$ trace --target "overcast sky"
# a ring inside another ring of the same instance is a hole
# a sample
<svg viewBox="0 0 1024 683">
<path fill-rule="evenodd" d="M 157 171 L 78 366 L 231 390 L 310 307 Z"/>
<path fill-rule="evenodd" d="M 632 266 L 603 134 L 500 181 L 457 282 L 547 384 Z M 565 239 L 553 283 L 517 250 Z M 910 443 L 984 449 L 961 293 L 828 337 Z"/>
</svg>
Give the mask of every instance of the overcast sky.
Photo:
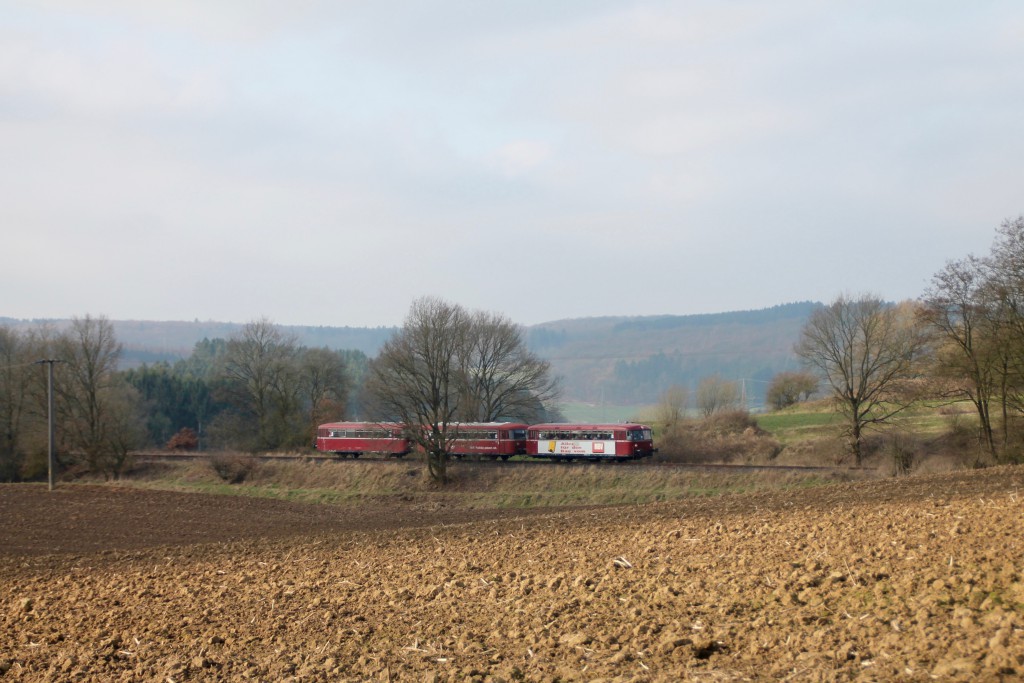
<svg viewBox="0 0 1024 683">
<path fill-rule="evenodd" d="M 575 316 L 719 313 L 869 291 L 893 300 L 916 297 L 948 259 L 987 253 L 1000 221 L 1024 213 L 1024 2 L 1008 1 L 535 1 L 137 0 L 6 0 L 0 14 L 0 316 L 35 319 L 103 314 L 112 319 L 249 321 L 263 316 L 283 325 L 399 325 L 415 297 L 433 295 L 529 324 Z"/>
</svg>

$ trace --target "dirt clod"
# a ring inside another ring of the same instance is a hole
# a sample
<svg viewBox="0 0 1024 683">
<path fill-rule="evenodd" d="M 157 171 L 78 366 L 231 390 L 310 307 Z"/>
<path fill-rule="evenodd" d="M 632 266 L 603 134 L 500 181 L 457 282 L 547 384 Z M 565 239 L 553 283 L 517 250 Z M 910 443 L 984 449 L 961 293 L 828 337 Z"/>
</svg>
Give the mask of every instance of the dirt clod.
<svg viewBox="0 0 1024 683">
<path fill-rule="evenodd" d="M 430 512 L 410 501 L 349 508 L 99 487 L 0 486 L 0 533 L 0 676 L 20 681 L 75 680 L 531 681 L 822 680 L 1009 680 L 1024 673 L 1024 544 L 1019 531 L 1024 523 L 1024 468 L 1003 469 L 606 509 L 595 515 L 578 510 L 517 513 L 446 506 Z"/>
</svg>

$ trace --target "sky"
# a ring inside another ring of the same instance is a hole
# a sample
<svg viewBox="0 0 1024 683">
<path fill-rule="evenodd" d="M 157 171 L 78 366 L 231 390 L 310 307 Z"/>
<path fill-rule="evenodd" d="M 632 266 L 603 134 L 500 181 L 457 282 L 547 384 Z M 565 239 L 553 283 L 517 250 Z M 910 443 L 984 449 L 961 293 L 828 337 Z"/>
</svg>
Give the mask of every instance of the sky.
<svg viewBox="0 0 1024 683">
<path fill-rule="evenodd" d="M 505 315 L 522 324 L 605 315 L 679 315 L 758 309 L 799 301 L 830 301 L 840 294 L 872 293 L 892 301 L 918 297 L 947 260 L 988 253 L 1000 222 L 1024 213 L 1024 4 L 1016 0 L 754 1 L 464 0 L 406 1 L 272 0 L 5 0 L 0 15 L 0 317 L 30 319 L 104 315 L 113 320 L 190 320 L 363 327 L 400 325 L 415 298 L 429 296 Z"/>
</svg>

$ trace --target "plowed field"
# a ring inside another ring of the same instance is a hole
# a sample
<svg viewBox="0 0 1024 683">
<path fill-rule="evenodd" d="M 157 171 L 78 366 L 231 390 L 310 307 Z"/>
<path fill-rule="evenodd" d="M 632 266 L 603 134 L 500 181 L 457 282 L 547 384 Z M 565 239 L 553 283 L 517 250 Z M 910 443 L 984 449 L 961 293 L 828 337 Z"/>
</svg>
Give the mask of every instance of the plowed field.
<svg viewBox="0 0 1024 683">
<path fill-rule="evenodd" d="M 627 507 L 521 513 L 440 508 L 404 503 L 344 507 L 308 506 L 262 500 L 82 486 L 0 486 L 0 679 L 22 681 L 187 681 L 192 680 L 423 681 L 926 680 L 1017 680 L 1024 676 L 1024 468 L 1001 468 L 974 472 Z"/>
</svg>

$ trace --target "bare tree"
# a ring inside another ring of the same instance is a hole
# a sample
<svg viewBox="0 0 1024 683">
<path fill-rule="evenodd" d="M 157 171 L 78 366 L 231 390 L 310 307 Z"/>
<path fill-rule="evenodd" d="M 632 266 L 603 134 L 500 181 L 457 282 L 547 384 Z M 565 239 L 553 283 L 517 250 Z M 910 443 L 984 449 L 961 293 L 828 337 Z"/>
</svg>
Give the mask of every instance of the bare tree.
<svg viewBox="0 0 1024 683">
<path fill-rule="evenodd" d="M 63 427 L 64 441 L 89 469 L 103 471 L 103 460 L 111 446 L 109 442 L 111 390 L 121 350 L 110 321 L 102 316 L 95 318 L 87 315 L 83 318 L 73 318 L 71 328 L 56 338 L 56 353 L 63 362 L 59 365 L 55 387 L 60 417 Z"/>
<path fill-rule="evenodd" d="M 995 365 L 998 377 L 998 394 L 1002 412 L 1002 441 L 1005 449 L 1009 444 L 1010 409 L 1019 414 L 1024 413 L 1024 215 L 1003 222 L 997 230 L 997 237 L 992 249 L 991 257 L 985 261 L 989 275 L 986 284 L 983 297 L 991 313 L 992 324 L 990 347 L 998 359 Z"/>
<path fill-rule="evenodd" d="M 108 478 L 118 479 L 132 464 L 131 453 L 145 441 L 145 414 L 143 410 L 141 397 L 136 389 L 120 377 L 104 393 L 105 446 L 97 463 L 97 468 Z"/>
<path fill-rule="evenodd" d="M 465 392 L 460 376 L 471 318 L 462 307 L 429 297 L 416 300 L 412 305 L 401 330 L 385 343 L 378 356 L 371 364 L 367 387 L 376 404 L 376 410 L 383 419 L 397 420 L 405 424 L 409 439 L 425 451 L 430 475 L 435 481 L 446 484 L 449 451 L 458 432 L 455 424 Z"/>
<path fill-rule="evenodd" d="M 251 423 L 252 436 L 247 447 L 257 450 L 280 447 L 287 439 L 287 423 L 295 414 L 298 390 L 295 365 L 296 343 L 294 338 L 284 333 L 268 319 L 263 318 L 245 325 L 238 335 L 229 340 L 223 364 L 223 370 L 231 400 L 242 417 L 236 424 L 241 429 L 248 430 L 247 423 Z M 242 434 L 236 434 L 235 438 L 241 441 L 245 440 Z"/>
<path fill-rule="evenodd" d="M 311 442 L 315 437 L 317 426 L 334 416 L 339 418 L 344 411 L 348 386 L 348 379 L 345 362 L 340 353 L 324 348 L 302 349 L 299 355 L 299 367 L 300 377 L 305 395 L 305 402 L 308 413 L 306 441 Z"/>
<path fill-rule="evenodd" d="M 430 474 L 435 481 L 446 482 L 448 450 L 458 435 L 458 421 L 490 421 L 502 419 L 532 420 L 548 409 L 547 405 L 557 393 L 557 382 L 551 379 L 549 365 L 526 349 L 519 327 L 500 315 L 478 312 L 472 313 L 457 305 L 433 298 L 422 298 L 413 303 L 402 329 L 387 342 L 371 366 L 366 388 L 374 403 L 377 416 L 385 420 L 398 420 L 406 425 L 410 439 L 426 453 Z"/>
<path fill-rule="evenodd" d="M 667 430 L 681 422 L 685 417 L 689 396 L 687 389 L 679 385 L 672 385 L 661 394 L 657 407 L 657 418 Z"/>
<path fill-rule="evenodd" d="M 724 380 L 717 374 L 700 380 L 696 393 L 696 401 L 698 409 L 703 417 L 707 418 L 717 413 L 736 408 L 739 403 L 739 393 L 736 383 Z"/>
<path fill-rule="evenodd" d="M 920 329 L 906 312 L 871 295 L 863 295 L 855 299 L 841 296 L 830 305 L 815 310 L 803 329 L 795 350 L 805 363 L 823 376 L 843 413 L 847 416 L 851 451 L 858 466 L 863 460 L 863 435 L 866 427 L 883 424 L 905 409 L 913 399 L 909 381 L 917 376 L 926 340 Z"/>
<path fill-rule="evenodd" d="M 550 364 L 526 349 L 521 328 L 502 315 L 484 312 L 470 313 L 465 347 L 460 354 L 460 370 L 466 393 L 461 416 L 468 421 L 494 421 L 500 419 L 534 421 L 543 410 L 543 406 L 553 400 L 557 394 L 557 383 L 550 375 Z"/>
<path fill-rule="evenodd" d="M 988 278 L 986 265 L 983 260 L 970 256 L 962 260 L 948 262 L 944 268 L 933 276 L 931 284 L 923 296 L 919 317 L 936 335 L 936 349 L 933 374 L 947 386 L 942 393 L 952 398 L 968 398 L 979 418 L 983 446 L 992 457 L 996 457 L 996 447 L 993 432 L 991 409 L 994 398 L 998 395 L 1003 355 L 997 348 L 998 337 L 993 316 L 993 304 L 985 299 Z"/>
<path fill-rule="evenodd" d="M 0 482 L 20 479 L 26 444 L 26 430 L 31 420 L 31 395 L 32 373 L 38 369 L 34 367 L 28 339 L 13 328 L 0 326 Z"/>
</svg>

